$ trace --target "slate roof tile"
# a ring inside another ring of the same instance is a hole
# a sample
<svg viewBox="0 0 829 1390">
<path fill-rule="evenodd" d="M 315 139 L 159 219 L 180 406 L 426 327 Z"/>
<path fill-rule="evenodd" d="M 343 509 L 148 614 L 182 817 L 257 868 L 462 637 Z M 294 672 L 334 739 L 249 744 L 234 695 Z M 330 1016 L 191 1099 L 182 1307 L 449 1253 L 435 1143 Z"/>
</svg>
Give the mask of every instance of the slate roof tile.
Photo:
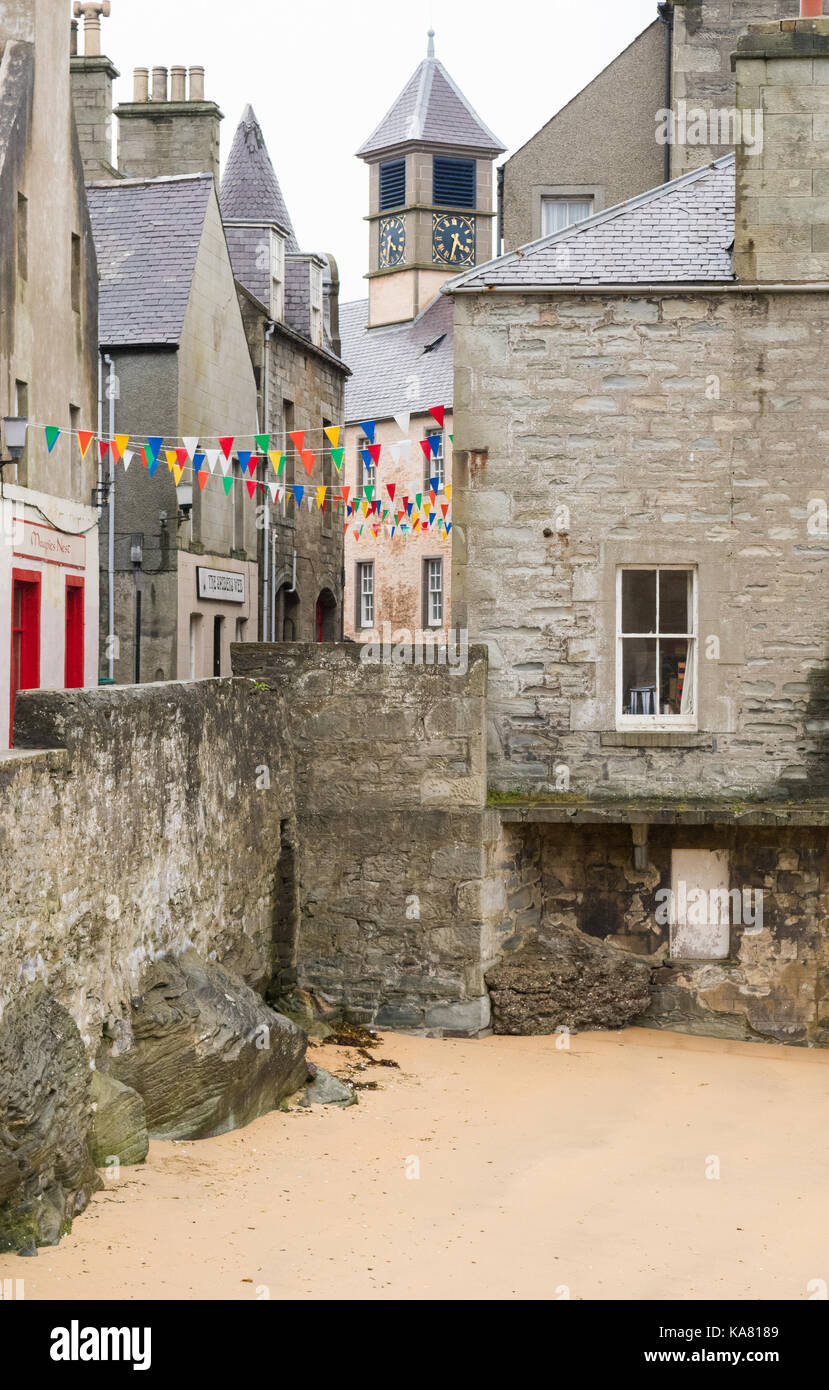
<svg viewBox="0 0 829 1390">
<path fill-rule="evenodd" d="M 430 54 L 419 66 L 377 128 L 356 153 L 363 158 L 410 142 L 473 149 L 494 158 L 506 149 L 484 123 L 443 66 L 431 53 L 430 45 Z"/>
<path fill-rule="evenodd" d="M 286 248 L 290 253 L 299 251 L 291 219 L 258 121 L 252 107 L 248 104 L 238 125 L 222 179 L 220 201 L 223 219 L 227 221 L 242 221 L 276 226 L 285 233 L 287 239 Z"/>
<path fill-rule="evenodd" d="M 409 410 L 414 414 L 426 413 L 433 406 L 442 404 L 451 410 L 453 399 L 453 306 L 449 299 L 439 295 L 412 322 L 368 329 L 368 299 L 344 304 L 340 307 L 340 328 L 343 358 L 353 373 L 346 383 L 346 418 L 348 422 L 389 418 L 398 412 Z"/>
</svg>

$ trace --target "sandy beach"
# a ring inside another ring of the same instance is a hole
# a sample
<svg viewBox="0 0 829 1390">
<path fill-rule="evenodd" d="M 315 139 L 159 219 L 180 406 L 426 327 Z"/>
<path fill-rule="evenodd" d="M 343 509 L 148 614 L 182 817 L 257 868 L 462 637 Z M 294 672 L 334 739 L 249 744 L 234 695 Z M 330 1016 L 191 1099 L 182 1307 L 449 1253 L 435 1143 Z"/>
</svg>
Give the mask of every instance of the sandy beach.
<svg viewBox="0 0 829 1390">
<path fill-rule="evenodd" d="M 0 1278 L 25 1278 L 26 1299 L 556 1299 L 807 1299 L 811 1280 L 829 1280 L 829 1190 L 826 1140 L 829 1057 L 822 1053 L 637 1031 L 579 1035 L 562 1051 L 553 1037 L 456 1041 L 385 1035 L 376 1056 L 396 1059 L 400 1069 L 369 1066 L 358 1076 L 381 1086 L 361 1093 L 359 1106 L 271 1114 L 242 1131 L 198 1143 L 153 1143 L 147 1165 L 123 1170 L 119 1181 L 106 1185 L 58 1248 L 41 1249 L 37 1260 L 0 1255 Z M 313 1060 L 340 1074 L 356 1060 L 353 1052 L 317 1045 Z"/>
</svg>

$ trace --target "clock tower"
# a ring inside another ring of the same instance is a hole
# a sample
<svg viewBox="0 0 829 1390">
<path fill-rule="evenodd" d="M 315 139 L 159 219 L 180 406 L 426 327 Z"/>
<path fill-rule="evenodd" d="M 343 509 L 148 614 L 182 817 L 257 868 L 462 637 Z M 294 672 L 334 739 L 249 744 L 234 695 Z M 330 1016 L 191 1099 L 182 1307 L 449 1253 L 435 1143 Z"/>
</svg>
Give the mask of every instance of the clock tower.
<svg viewBox="0 0 829 1390">
<path fill-rule="evenodd" d="M 505 148 L 484 124 L 435 55 L 434 33 L 430 30 L 427 55 L 381 123 L 357 153 L 370 169 L 370 251 L 368 328 L 410 321 L 432 300 L 447 279 L 492 257 L 493 162 Z"/>
</svg>

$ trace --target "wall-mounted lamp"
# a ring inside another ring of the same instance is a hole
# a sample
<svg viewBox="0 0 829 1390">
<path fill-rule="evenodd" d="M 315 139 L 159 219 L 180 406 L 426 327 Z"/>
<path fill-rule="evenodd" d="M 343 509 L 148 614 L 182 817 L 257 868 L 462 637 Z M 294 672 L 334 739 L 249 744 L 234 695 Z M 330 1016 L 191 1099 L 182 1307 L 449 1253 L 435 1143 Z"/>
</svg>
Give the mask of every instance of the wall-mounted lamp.
<svg viewBox="0 0 829 1390">
<path fill-rule="evenodd" d="M 25 449 L 28 420 L 24 417 L 5 417 L 3 422 L 4 428 L 5 445 L 9 456 L 3 463 L 16 463 L 21 457 Z"/>
<path fill-rule="evenodd" d="M 144 533 L 133 533 L 131 537 L 130 554 L 130 560 L 135 569 L 140 569 L 143 563 Z"/>
<path fill-rule="evenodd" d="M 178 524 L 181 525 L 189 519 L 191 515 L 193 507 L 193 489 L 192 484 L 187 484 L 181 483 L 176 487 L 176 491 L 178 506 Z"/>
</svg>

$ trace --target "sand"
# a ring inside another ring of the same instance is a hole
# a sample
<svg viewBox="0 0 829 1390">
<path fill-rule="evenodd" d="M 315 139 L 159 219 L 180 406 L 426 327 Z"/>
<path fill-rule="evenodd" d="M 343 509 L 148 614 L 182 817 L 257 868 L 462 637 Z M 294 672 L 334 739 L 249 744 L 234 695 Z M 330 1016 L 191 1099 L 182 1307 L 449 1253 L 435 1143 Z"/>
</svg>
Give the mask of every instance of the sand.
<svg viewBox="0 0 829 1390">
<path fill-rule="evenodd" d="M 147 1165 L 123 1170 L 120 1181 L 106 1185 L 58 1248 L 42 1249 L 37 1260 L 0 1255 L 0 1277 L 25 1278 L 26 1299 L 556 1299 L 808 1299 L 810 1281 L 829 1278 L 829 1055 L 808 1051 L 632 1030 L 574 1037 L 569 1051 L 557 1049 L 555 1038 L 454 1041 L 387 1035 L 377 1055 L 395 1058 L 401 1070 L 369 1067 L 359 1076 L 379 1081 L 382 1090 L 362 1092 L 359 1107 L 272 1114 L 241 1131 L 198 1143 L 153 1143 Z M 355 1054 L 320 1046 L 311 1053 L 319 1064 L 340 1071 Z"/>
</svg>

